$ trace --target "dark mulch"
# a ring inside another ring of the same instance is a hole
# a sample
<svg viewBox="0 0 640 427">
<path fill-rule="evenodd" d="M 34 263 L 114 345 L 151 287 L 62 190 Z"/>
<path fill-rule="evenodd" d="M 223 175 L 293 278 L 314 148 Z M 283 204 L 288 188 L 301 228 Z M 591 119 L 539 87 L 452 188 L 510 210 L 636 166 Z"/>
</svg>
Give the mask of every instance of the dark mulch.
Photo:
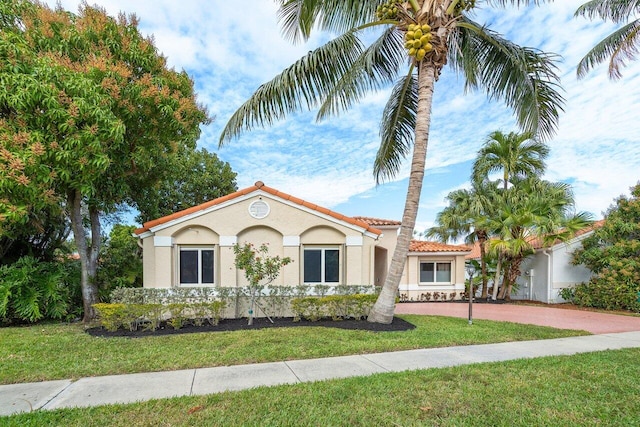
<svg viewBox="0 0 640 427">
<path fill-rule="evenodd" d="M 123 329 L 115 331 L 108 331 L 101 327 L 90 328 L 85 331 L 92 336 L 105 337 L 140 337 L 207 332 L 221 332 L 226 331 L 249 330 L 284 327 L 326 327 L 355 330 L 361 330 L 377 332 L 405 331 L 414 329 L 415 325 L 395 316 L 391 324 L 372 323 L 365 320 L 350 319 L 335 321 L 327 317 L 314 322 L 306 320 L 295 322 L 290 318 L 274 318 L 272 324 L 267 318 L 255 318 L 252 326 L 248 325 L 248 319 L 244 318 L 236 319 L 222 319 L 218 325 L 213 326 L 208 324 L 200 326 L 186 325 L 178 330 L 163 322 L 155 331 L 145 330 L 131 331 Z"/>
</svg>

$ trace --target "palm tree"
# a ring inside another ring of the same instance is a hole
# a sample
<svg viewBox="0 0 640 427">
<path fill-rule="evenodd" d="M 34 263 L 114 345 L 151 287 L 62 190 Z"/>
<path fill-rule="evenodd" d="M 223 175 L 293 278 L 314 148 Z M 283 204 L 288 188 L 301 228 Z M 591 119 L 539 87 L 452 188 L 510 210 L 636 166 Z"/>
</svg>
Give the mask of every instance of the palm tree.
<svg viewBox="0 0 640 427">
<path fill-rule="evenodd" d="M 484 220 L 493 210 L 497 194 L 492 183 L 485 181 L 474 181 L 470 190 L 466 189 L 456 190 L 448 194 L 446 198 L 449 205 L 437 214 L 434 227 L 429 228 L 425 233 L 426 237 L 435 238 L 443 243 L 455 241 L 464 236 L 465 243 L 471 245 L 478 244 L 480 249 L 480 265 L 482 285 L 482 293 L 481 298 L 487 298 L 488 289 L 487 282 L 487 264 L 486 243 L 490 237 L 489 231 L 484 225 Z"/>
<path fill-rule="evenodd" d="M 309 38 L 312 27 L 340 34 L 324 45 L 306 55 L 257 90 L 230 118 L 220 137 L 220 145 L 236 137 L 243 131 L 258 126 L 269 125 L 291 113 L 317 107 L 319 120 L 346 110 L 368 93 L 393 85 L 393 90 L 384 110 L 380 126 L 381 144 L 374 163 L 374 174 L 377 182 L 394 177 L 398 172 L 403 159 L 413 150 L 406 201 L 397 243 L 383 288 L 369 316 L 371 322 L 392 323 L 395 306 L 395 299 L 415 224 L 423 180 L 435 83 L 447 63 L 466 80 L 467 89 L 484 89 L 490 97 L 501 99 L 513 110 L 521 128 L 547 139 L 554 133 L 563 100 L 559 93 L 554 56 L 529 48 L 518 46 L 470 18 L 469 12 L 483 4 L 498 6 L 539 4 L 540 0 L 413 0 L 403 2 L 373 0 L 279 0 L 279 16 L 284 34 L 294 41 Z M 366 47 L 361 38 L 364 32 L 376 26 L 382 29 L 378 38 Z"/>
<path fill-rule="evenodd" d="M 543 143 L 537 140 L 534 134 L 530 132 L 519 133 L 511 132 L 506 134 L 501 131 L 495 131 L 488 136 L 483 146 L 479 151 L 472 172 L 472 180 L 476 182 L 489 179 L 489 174 L 496 171 L 502 172 L 502 192 L 500 196 L 502 200 L 498 205 L 507 207 L 507 216 L 510 208 L 504 198 L 509 187 L 509 183 L 528 177 L 533 177 L 543 173 L 545 168 L 545 159 L 549 153 L 549 148 Z M 497 299 L 499 280 L 503 270 L 507 255 L 504 245 L 497 245 L 495 241 L 491 241 L 491 254 L 497 257 L 497 266 L 492 295 L 493 300 Z M 498 234 L 503 224 L 498 216 L 493 215 L 481 217 L 482 229 L 495 229 Z"/>
<path fill-rule="evenodd" d="M 479 152 L 473 167 L 472 177 L 474 181 L 480 181 L 488 178 L 489 174 L 496 171 L 502 171 L 503 189 L 507 189 L 510 182 L 515 179 L 542 174 L 545 168 L 544 160 L 549 155 L 549 149 L 547 145 L 537 140 L 531 132 L 519 133 L 512 132 L 505 134 L 500 131 L 495 131 L 490 134 Z"/>
<path fill-rule="evenodd" d="M 501 255 L 501 264 L 504 269 L 504 279 L 498 299 L 509 299 L 512 287 L 520 273 L 520 267 L 526 256 L 534 252 L 533 242 L 537 239 L 542 241 L 544 246 L 572 238 L 578 230 L 582 229 L 591 223 L 591 215 L 583 212 L 573 213 L 574 199 L 570 185 L 565 183 L 553 183 L 541 180 L 535 176 L 521 180 L 516 180 L 513 186 L 504 192 L 503 205 L 492 214 L 491 222 L 494 226 L 493 233 L 495 237 L 490 240 L 489 247 L 493 252 Z M 498 285 L 498 277 L 494 283 L 494 300 Z"/>
<path fill-rule="evenodd" d="M 596 65 L 603 62 L 609 57 L 608 75 L 611 79 L 616 80 L 622 77 L 620 69 L 626 65 L 626 61 L 634 60 L 640 46 L 640 19 L 633 19 L 607 36 L 592 48 L 579 63 L 577 70 L 578 77 L 582 78 Z M 579 7 L 574 16 L 586 16 L 592 19 L 598 17 L 606 21 L 609 20 L 617 24 L 622 24 L 632 17 L 640 15 L 640 0 L 591 0 Z"/>
</svg>

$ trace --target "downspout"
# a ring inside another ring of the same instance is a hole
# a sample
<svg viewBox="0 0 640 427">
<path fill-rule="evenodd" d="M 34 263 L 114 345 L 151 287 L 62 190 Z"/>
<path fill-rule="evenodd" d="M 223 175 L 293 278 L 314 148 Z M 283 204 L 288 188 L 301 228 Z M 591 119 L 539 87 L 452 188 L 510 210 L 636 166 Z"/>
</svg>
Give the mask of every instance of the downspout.
<svg viewBox="0 0 640 427">
<path fill-rule="evenodd" d="M 552 273 L 551 275 L 552 264 L 551 260 L 552 260 L 551 254 L 548 249 L 543 249 L 543 253 L 547 258 L 547 303 L 550 303 L 551 298 L 552 280 Z"/>
</svg>

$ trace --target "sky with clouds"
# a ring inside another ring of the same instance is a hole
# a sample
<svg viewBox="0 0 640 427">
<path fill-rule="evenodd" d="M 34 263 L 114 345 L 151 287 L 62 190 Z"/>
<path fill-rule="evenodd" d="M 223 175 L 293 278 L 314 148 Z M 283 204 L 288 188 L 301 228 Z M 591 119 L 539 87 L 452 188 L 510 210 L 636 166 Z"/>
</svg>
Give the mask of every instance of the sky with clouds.
<svg viewBox="0 0 640 427">
<path fill-rule="evenodd" d="M 199 99 L 216 119 L 204 129 L 198 144 L 215 153 L 238 173 L 237 181 L 240 189 L 260 180 L 267 185 L 347 215 L 358 215 L 400 220 L 402 214 L 408 181 L 409 160 L 394 180 L 377 186 L 372 173 L 373 162 L 379 143 L 379 120 L 390 90 L 372 94 L 349 111 L 317 124 L 314 112 L 297 114 L 266 129 L 254 130 L 219 148 L 219 136 L 229 117 L 260 86 L 303 55 L 327 41 L 331 35 L 316 32 L 307 43 L 293 45 L 282 36 L 278 25 L 276 3 L 269 1 L 240 2 L 216 0 L 89 0 L 89 4 L 97 4 L 114 16 L 120 12 L 135 13 L 140 20 L 140 32 L 154 37 L 156 46 L 175 70 L 184 70 L 193 78 Z M 598 219 L 618 195 L 625 194 L 640 178 L 640 150 L 636 142 L 640 133 L 640 60 L 624 69 L 622 80 L 613 82 L 608 79 L 605 66 L 599 67 L 579 81 L 575 74 L 576 65 L 584 54 L 614 27 L 574 17 L 573 13 L 584 0 L 559 0 L 539 7 L 478 10 L 474 19 L 519 44 L 559 54 L 558 65 L 566 103 L 557 134 L 549 143 L 551 149 L 545 179 L 573 184 L 578 210 L 591 212 Z M 435 87 L 426 172 L 416 230 L 421 231 L 432 225 L 436 214 L 444 207 L 444 198 L 452 190 L 468 186 L 471 165 L 486 136 L 494 130 L 517 131 L 511 111 L 502 103 L 489 101 L 483 93 L 465 93 L 462 79 L 446 67 Z M 80 0 L 59 0 L 62 7 L 76 13 Z M 52 7 L 59 1 L 47 0 Z"/>
</svg>

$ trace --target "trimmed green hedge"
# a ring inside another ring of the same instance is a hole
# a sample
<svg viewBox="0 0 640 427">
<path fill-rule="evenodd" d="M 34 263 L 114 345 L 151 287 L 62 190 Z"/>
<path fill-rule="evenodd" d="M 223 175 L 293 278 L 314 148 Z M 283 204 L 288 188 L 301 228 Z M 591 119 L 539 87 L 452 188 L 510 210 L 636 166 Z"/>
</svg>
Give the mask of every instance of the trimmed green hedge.
<svg viewBox="0 0 640 427">
<path fill-rule="evenodd" d="M 324 317 L 330 317 L 334 320 L 348 319 L 349 318 L 361 319 L 366 317 L 377 299 L 377 295 L 373 294 L 356 294 L 354 295 L 333 295 L 322 297 L 310 297 L 296 298 L 291 301 L 291 307 L 294 313 L 294 320 L 298 321 L 303 318 L 312 321 L 316 321 Z"/>
</svg>

